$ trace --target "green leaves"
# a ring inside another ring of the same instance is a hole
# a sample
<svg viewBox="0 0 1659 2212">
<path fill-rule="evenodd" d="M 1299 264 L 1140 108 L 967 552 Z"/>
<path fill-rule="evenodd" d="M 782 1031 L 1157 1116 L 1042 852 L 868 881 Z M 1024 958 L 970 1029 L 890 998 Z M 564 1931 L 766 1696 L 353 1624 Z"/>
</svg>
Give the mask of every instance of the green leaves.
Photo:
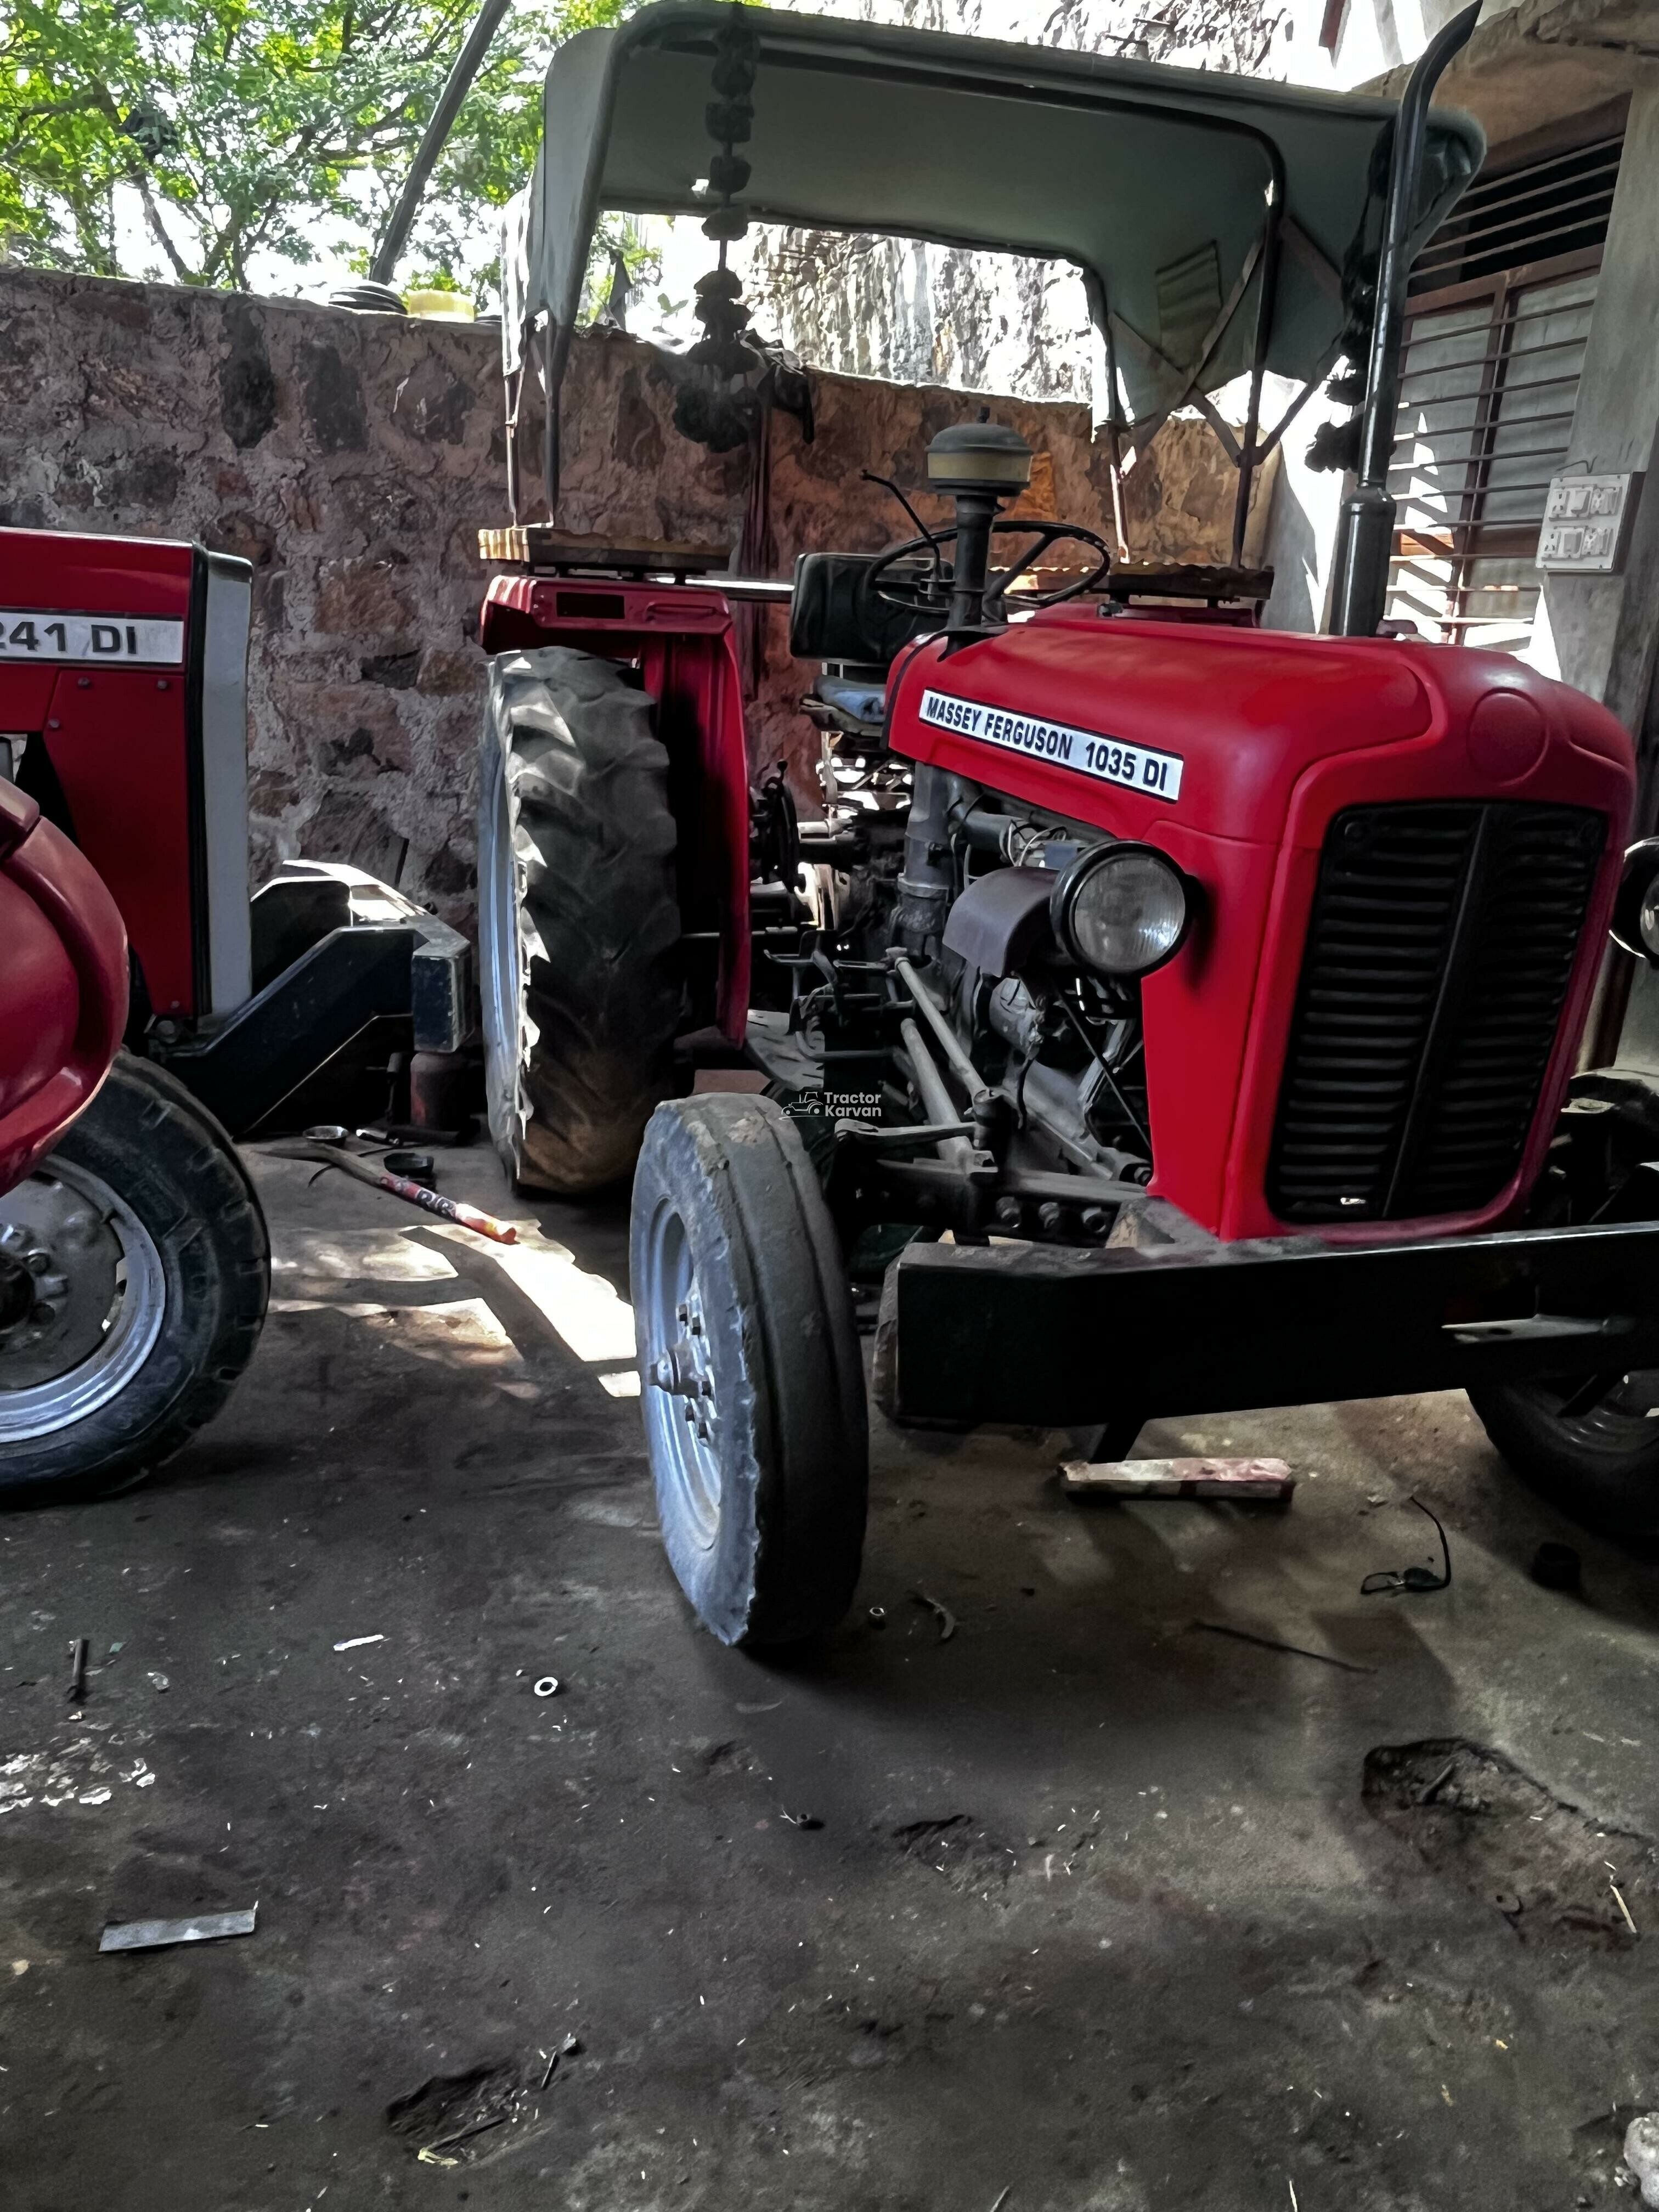
<svg viewBox="0 0 1659 2212">
<path fill-rule="evenodd" d="M 184 283 L 246 288 L 252 258 L 273 255 L 299 266 L 379 232 L 475 12 L 477 0 L 0 0 L 0 251 L 27 263 L 113 275 L 143 273 L 130 243 L 122 265 L 122 230 L 143 218 L 149 261 Z M 465 282 L 467 241 L 476 242 L 482 210 L 501 204 L 529 178 L 539 132 L 539 85 L 550 49 L 576 29 L 619 18 L 628 0 L 552 0 L 503 22 L 434 173 L 409 257 L 450 282 Z"/>
</svg>

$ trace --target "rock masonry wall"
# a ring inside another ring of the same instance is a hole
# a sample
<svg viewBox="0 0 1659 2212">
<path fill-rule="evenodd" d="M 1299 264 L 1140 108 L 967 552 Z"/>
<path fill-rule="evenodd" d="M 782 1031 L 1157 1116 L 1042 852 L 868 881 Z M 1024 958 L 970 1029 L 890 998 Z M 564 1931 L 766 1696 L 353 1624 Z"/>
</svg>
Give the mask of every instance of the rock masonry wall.
<svg viewBox="0 0 1659 2212">
<path fill-rule="evenodd" d="M 264 299 L 5 269 L 0 271 L 0 524 L 191 539 L 247 557 L 256 571 L 249 735 L 251 825 L 256 878 L 294 854 L 356 861 L 465 926 L 474 907 L 474 757 L 486 665 L 475 641 L 483 581 L 476 532 L 506 519 L 496 343 L 493 331 Z M 712 456 L 672 431 L 671 388 L 649 348 L 614 333 L 592 332 L 576 343 L 565 402 L 565 526 L 736 545 L 748 489 L 747 455 Z M 815 379 L 817 439 L 806 445 L 792 417 L 775 422 L 770 480 L 775 575 L 806 549 L 876 550 L 909 527 L 865 468 L 915 484 L 927 439 L 967 410 L 962 393 L 828 375 Z M 1231 482 L 1201 424 L 1174 422 L 1131 483 L 1131 541 L 1143 557 L 1225 558 Z M 1038 450 L 1033 507 L 1103 528 L 1107 471 L 1082 404 L 989 403 Z M 755 760 L 789 757 L 805 794 L 817 740 L 793 709 L 807 673 L 787 657 L 783 614 L 762 615 L 763 669 L 750 725 Z M 1266 525 L 1263 494 L 1251 538 Z"/>
</svg>

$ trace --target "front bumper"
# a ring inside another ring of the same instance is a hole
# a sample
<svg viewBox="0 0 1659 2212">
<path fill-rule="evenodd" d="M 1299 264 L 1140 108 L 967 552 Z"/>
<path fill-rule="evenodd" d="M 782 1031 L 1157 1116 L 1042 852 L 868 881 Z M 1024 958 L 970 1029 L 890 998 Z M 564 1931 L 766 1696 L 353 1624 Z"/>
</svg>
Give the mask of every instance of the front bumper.
<svg viewBox="0 0 1659 2212">
<path fill-rule="evenodd" d="M 896 1418 L 949 1424 L 1086 1425 L 1131 1408 L 1143 1418 L 1423 1392 L 1487 1382 L 1659 1368 L 1659 1222 L 1646 1222 L 1340 1249 L 1304 1237 L 1161 1249 L 910 1244 L 890 1269 L 883 1303 L 882 1397 Z"/>
</svg>

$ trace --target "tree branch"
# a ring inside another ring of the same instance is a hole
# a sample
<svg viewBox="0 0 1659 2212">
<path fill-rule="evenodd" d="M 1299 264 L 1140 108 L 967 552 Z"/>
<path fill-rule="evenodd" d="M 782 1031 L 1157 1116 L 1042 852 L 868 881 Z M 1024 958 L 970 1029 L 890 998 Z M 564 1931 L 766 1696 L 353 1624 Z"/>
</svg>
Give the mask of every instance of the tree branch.
<svg viewBox="0 0 1659 2212">
<path fill-rule="evenodd" d="M 167 258 L 180 282 L 189 282 L 192 273 L 177 252 L 162 223 L 148 179 L 140 172 L 132 178 L 142 200 L 149 228 Z"/>
</svg>

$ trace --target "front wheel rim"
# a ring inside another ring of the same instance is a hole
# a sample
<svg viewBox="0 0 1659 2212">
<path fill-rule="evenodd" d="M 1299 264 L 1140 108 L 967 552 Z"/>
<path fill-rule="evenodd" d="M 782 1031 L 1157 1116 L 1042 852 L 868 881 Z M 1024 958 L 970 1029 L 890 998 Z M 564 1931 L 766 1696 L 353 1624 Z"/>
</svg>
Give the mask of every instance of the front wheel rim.
<svg viewBox="0 0 1659 2212">
<path fill-rule="evenodd" d="M 0 1335 L 0 1446 L 32 1442 L 88 1419 L 120 1396 L 148 1361 L 161 1331 L 167 1307 L 166 1274 L 158 1246 L 133 1209 L 110 1186 L 78 1163 L 52 1157 L 0 1201 L 0 1236 L 9 1255 L 21 1257 L 46 1291 L 29 1319 Z"/>
<path fill-rule="evenodd" d="M 639 1300 L 643 1325 L 642 1385 L 652 1462 L 659 1483 L 670 1491 L 680 1524 L 689 1528 L 699 1550 L 714 1549 L 720 1522 L 720 1410 L 703 1297 L 684 1219 L 671 1204 L 663 1200 L 653 1213 L 647 1235 L 645 1278 Z"/>
</svg>

